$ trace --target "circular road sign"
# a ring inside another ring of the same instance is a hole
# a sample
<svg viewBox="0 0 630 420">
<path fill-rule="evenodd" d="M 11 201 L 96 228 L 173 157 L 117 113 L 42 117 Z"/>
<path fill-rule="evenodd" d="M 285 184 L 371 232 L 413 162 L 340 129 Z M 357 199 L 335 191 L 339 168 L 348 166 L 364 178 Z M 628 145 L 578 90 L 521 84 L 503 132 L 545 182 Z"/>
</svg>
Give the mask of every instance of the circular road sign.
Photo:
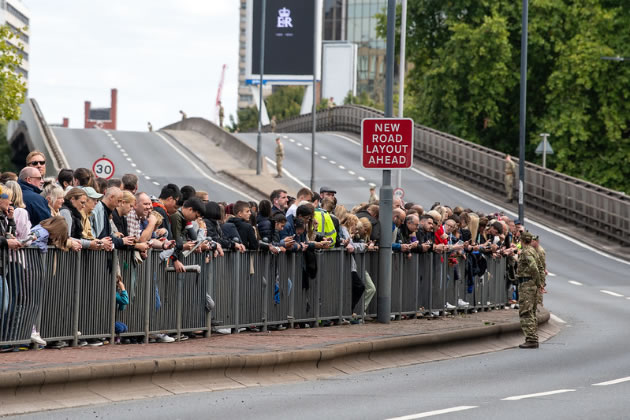
<svg viewBox="0 0 630 420">
<path fill-rule="evenodd" d="M 394 198 L 398 198 L 402 200 L 404 196 L 404 190 L 401 188 L 395 188 L 393 192 L 393 196 Z"/>
<path fill-rule="evenodd" d="M 115 167 L 112 161 L 107 158 L 103 157 L 98 159 L 94 162 L 92 170 L 97 177 L 102 178 L 109 179 L 113 177 L 115 171 Z"/>
</svg>

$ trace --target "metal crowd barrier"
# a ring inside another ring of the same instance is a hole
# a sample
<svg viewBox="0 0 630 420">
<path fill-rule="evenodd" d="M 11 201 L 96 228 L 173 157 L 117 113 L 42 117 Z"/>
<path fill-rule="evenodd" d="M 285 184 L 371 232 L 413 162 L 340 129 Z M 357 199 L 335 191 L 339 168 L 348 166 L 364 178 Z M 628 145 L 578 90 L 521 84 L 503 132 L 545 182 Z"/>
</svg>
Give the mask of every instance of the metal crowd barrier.
<svg viewBox="0 0 630 420">
<path fill-rule="evenodd" d="M 532 163 L 525 162 L 526 179 L 525 202 L 528 207 L 535 208 L 555 219 L 561 219 L 612 239 L 626 246 L 630 245 L 630 198 L 623 193 L 605 188 L 589 182 L 553 171 Z M 482 186 L 485 190 L 504 197 L 504 162 L 505 154 L 416 123 L 414 133 L 414 158 L 453 174 L 459 179 Z M 381 118 L 384 112 L 369 107 L 353 105 L 344 105 L 316 112 L 316 126 L 318 131 L 335 131 L 361 133 L 361 121 L 365 118 Z M 305 114 L 277 122 L 276 132 L 312 132 L 312 115 Z M 270 131 L 270 126 L 265 126 L 265 131 Z"/>
<path fill-rule="evenodd" d="M 313 255 L 317 263 L 316 275 L 306 270 L 308 259 L 304 253 L 272 254 L 265 252 L 227 252 L 223 258 L 210 258 L 207 253 L 193 253 L 183 261 L 185 265 L 198 265 L 201 270 L 182 273 L 167 271 L 158 251 L 151 251 L 145 261 L 132 251 L 96 251 L 66 252 L 52 248 L 43 255 L 36 247 L 21 250 L 0 252 L 0 345 L 29 344 L 32 326 L 36 325 L 46 341 L 66 340 L 75 345 L 81 339 L 115 338 L 115 322 L 125 323 L 128 330 L 120 335 L 147 342 L 152 334 L 167 333 L 180 337 L 183 333 L 200 331 L 209 336 L 212 324 L 237 332 L 244 327 L 267 329 L 273 326 L 301 323 L 317 326 L 320 321 L 339 322 L 354 315 L 364 316 L 365 293 L 352 308 L 352 258 L 356 263 L 357 274 L 364 281 L 368 272 L 378 289 L 378 252 L 349 254 L 341 249 L 318 251 Z M 481 276 L 475 276 L 472 285 L 467 284 L 464 259 L 459 257 L 456 264 L 450 264 L 447 256 L 439 254 L 395 254 L 392 263 L 392 315 L 399 318 L 405 316 L 443 315 L 453 311 L 445 308 L 447 302 L 456 307 L 459 299 L 469 302 L 468 309 L 482 310 L 503 307 L 507 301 L 508 284 L 505 278 L 505 259 L 487 258 L 487 271 Z M 116 302 L 116 279 L 120 274 L 129 297 L 129 304 L 121 311 Z M 376 294 L 365 312 L 369 316 L 376 316 Z M 214 301 L 214 308 L 210 308 L 208 296 Z"/>
</svg>

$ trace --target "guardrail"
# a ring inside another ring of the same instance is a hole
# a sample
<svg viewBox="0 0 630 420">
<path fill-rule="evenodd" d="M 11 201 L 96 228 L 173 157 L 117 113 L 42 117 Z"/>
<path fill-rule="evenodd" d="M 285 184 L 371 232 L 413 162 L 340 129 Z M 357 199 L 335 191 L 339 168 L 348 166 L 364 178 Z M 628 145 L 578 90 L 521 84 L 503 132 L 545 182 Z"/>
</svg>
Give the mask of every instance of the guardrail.
<svg viewBox="0 0 630 420">
<path fill-rule="evenodd" d="M 571 224 L 602 235 L 626 246 L 630 246 L 630 197 L 622 193 L 615 191 L 526 162 L 525 167 L 526 177 L 525 200 L 526 206 L 534 208 L 555 219 L 561 219 Z M 414 132 L 414 155 L 416 159 L 450 173 L 467 182 L 478 185 L 500 197 L 504 197 L 504 162 L 505 154 L 430 128 L 416 124 Z M 383 112 L 368 107 L 352 105 L 345 105 L 317 112 L 316 121 L 318 131 L 334 131 L 360 133 L 363 118 L 383 118 Z M 310 113 L 277 122 L 276 132 L 310 132 L 312 128 L 312 118 Z M 265 131 L 270 132 L 270 127 L 265 125 Z"/>
<path fill-rule="evenodd" d="M 358 274 L 363 280 L 368 272 L 378 289 L 378 253 L 349 254 L 340 249 L 316 252 L 317 274 L 313 279 L 303 273 L 304 255 L 300 253 L 274 255 L 262 252 L 228 253 L 223 258 L 209 259 L 207 254 L 195 253 L 186 258 L 184 264 L 200 266 L 199 272 L 175 273 L 166 269 L 156 250 L 142 263 L 137 262 L 132 251 L 97 251 L 65 252 L 52 248 L 43 255 L 35 247 L 16 251 L 2 250 L 0 256 L 0 345 L 29 344 L 32 328 L 35 324 L 46 341 L 65 340 L 77 346 L 79 339 L 108 338 L 114 343 L 116 322 L 126 323 L 127 331 L 120 336 L 132 336 L 148 342 L 150 336 L 159 333 L 172 333 L 178 337 L 184 332 L 203 331 L 206 336 L 210 334 L 211 323 L 238 332 L 240 327 L 259 327 L 264 330 L 273 325 L 307 323 L 317 326 L 321 320 L 339 322 L 355 313 L 363 315 L 364 302 L 363 298 L 352 308 L 351 258 L 355 258 Z M 483 310 L 503 307 L 507 301 L 508 284 L 505 280 L 505 259 L 488 259 L 488 271 L 467 285 L 463 262 L 451 267 L 444 255 L 430 254 L 393 254 L 392 316 L 444 315 L 446 302 L 457 305 L 458 299 L 469 300 L 469 309 Z M 121 274 L 129 296 L 129 303 L 124 310 L 119 310 L 116 301 L 116 272 Z M 376 316 L 376 295 L 365 311 L 369 316 Z M 209 308 L 207 296 L 211 296 L 216 307 Z"/>
</svg>

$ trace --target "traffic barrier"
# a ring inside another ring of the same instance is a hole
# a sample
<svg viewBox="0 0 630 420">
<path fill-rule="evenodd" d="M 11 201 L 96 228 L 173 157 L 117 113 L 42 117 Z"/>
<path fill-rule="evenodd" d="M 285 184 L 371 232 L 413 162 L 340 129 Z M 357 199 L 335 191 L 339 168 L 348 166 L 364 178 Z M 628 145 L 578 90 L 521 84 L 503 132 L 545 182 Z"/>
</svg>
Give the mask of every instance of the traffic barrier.
<svg viewBox="0 0 630 420">
<path fill-rule="evenodd" d="M 166 333 L 180 337 L 185 333 L 202 331 L 207 337 L 212 325 L 237 332 L 243 327 L 264 329 L 281 325 L 309 324 L 316 327 L 322 321 L 338 323 L 353 316 L 363 317 L 364 295 L 352 308 L 352 267 L 364 282 L 368 271 L 378 291 L 378 252 L 349 253 L 342 249 L 273 255 L 267 252 L 226 252 L 224 257 L 213 258 L 207 253 L 193 253 L 182 261 L 190 270 L 182 274 L 167 268 L 158 251 L 152 251 L 144 261 L 133 251 L 97 251 L 65 252 L 51 247 L 44 255 L 36 247 L 21 250 L 0 252 L 1 269 L 0 296 L 0 346 L 29 343 L 32 325 L 38 325 L 43 338 L 49 341 L 64 340 L 76 345 L 78 340 L 108 338 L 114 342 L 116 322 L 124 323 L 128 330 L 119 335 L 147 342 L 152 335 Z M 503 307 L 507 301 L 508 284 L 505 279 L 505 259 L 486 257 L 488 270 L 482 275 L 474 277 L 472 286 L 466 283 L 464 258 L 453 259 L 441 254 L 394 254 L 392 266 L 392 315 L 399 318 L 405 316 L 443 315 L 454 310 L 446 307 L 447 303 L 457 306 L 459 298 L 470 303 L 468 309 L 482 310 Z M 124 310 L 116 304 L 116 280 L 120 275 L 130 298 Z M 377 296 L 375 295 L 365 314 L 375 317 Z M 317 262 L 317 273 L 313 276 L 312 257 Z"/>
<path fill-rule="evenodd" d="M 535 208 L 554 220 L 562 219 L 574 226 L 578 226 L 612 239 L 626 246 L 630 246 L 630 197 L 623 193 L 605 188 L 595 184 L 526 162 L 525 167 L 525 183 L 524 199 L 527 207 Z M 414 158 L 427 164 L 438 167 L 462 180 L 481 186 L 484 190 L 504 198 L 504 153 L 465 140 L 415 123 L 414 136 Z M 383 112 L 369 107 L 353 105 L 344 105 L 316 112 L 316 127 L 318 131 L 327 131 L 361 133 L 361 121 L 365 118 L 383 118 Z M 312 114 L 305 114 L 277 122 L 276 132 L 312 132 Z M 265 126 L 264 131 L 270 131 L 270 126 Z M 519 159 L 512 159 L 518 164 Z"/>
</svg>

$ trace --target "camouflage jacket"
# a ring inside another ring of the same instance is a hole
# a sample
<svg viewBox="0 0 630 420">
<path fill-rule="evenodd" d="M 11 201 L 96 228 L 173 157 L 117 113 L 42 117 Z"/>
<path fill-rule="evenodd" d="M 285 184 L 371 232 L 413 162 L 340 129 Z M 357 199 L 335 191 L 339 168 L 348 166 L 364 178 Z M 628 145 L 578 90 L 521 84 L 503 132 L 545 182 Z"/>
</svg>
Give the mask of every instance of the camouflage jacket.
<svg viewBox="0 0 630 420">
<path fill-rule="evenodd" d="M 517 277 L 530 277 L 535 280 L 536 284 L 540 285 L 542 281 L 542 277 L 540 274 L 540 268 L 542 267 L 538 262 L 539 259 L 536 250 L 531 246 L 524 246 L 518 260 L 517 273 Z"/>
</svg>

